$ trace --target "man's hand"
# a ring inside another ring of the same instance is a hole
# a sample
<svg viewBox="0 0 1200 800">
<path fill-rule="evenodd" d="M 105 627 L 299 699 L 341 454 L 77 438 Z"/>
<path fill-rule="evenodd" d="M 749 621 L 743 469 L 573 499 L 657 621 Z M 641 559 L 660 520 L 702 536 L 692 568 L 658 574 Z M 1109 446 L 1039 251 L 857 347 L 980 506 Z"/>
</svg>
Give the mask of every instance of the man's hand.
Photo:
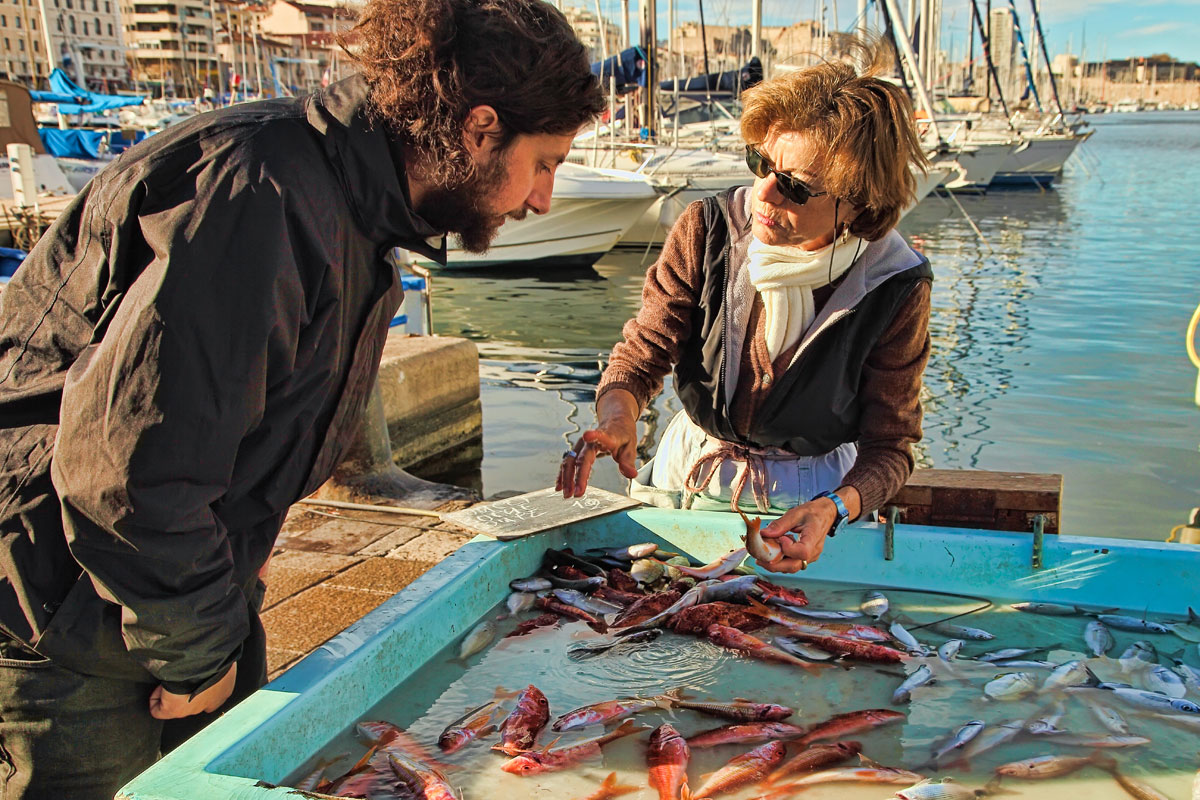
<svg viewBox="0 0 1200 800">
<path fill-rule="evenodd" d="M 622 389 L 613 389 L 603 395 L 597 405 L 597 427 L 584 432 L 570 453 L 564 454 L 556 482 L 556 490 L 562 492 L 565 499 L 584 495 L 596 457 L 603 455 L 612 455 L 623 477 L 631 479 L 636 476 L 636 458 L 638 405 L 632 394 Z"/>
<path fill-rule="evenodd" d="M 783 551 L 783 557 L 767 564 L 760 563 L 764 568 L 774 572 L 793 573 L 807 568 L 809 564 L 819 559 L 827 536 L 838 517 L 837 508 L 832 500 L 822 497 L 791 509 L 763 529 L 761 535 L 766 539 L 775 539 Z M 861 511 L 861 499 L 856 488 L 844 487 L 837 492 L 847 506 L 851 519 L 856 518 Z"/>
<path fill-rule="evenodd" d="M 219 681 L 189 700 L 188 695 L 176 694 L 167 691 L 160 685 L 153 690 L 149 702 L 151 716 L 158 719 L 173 719 L 185 717 L 200 713 L 216 711 L 232 694 L 236 678 L 237 666 L 235 662 Z"/>
</svg>

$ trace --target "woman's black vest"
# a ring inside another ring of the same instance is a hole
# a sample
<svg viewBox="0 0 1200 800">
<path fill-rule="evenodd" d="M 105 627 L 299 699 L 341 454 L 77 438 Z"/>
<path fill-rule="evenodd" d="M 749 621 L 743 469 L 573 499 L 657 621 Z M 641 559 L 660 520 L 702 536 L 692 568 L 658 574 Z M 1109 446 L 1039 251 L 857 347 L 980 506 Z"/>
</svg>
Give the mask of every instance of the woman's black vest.
<svg viewBox="0 0 1200 800">
<path fill-rule="evenodd" d="M 806 457 L 824 454 L 845 443 L 857 442 L 860 433 L 861 403 L 859 396 L 862 371 L 867 358 L 917 284 L 934 276 L 927 260 L 891 277 L 865 295 L 849 313 L 826 328 L 774 384 L 754 417 L 746 439 L 734 432 L 724 386 L 727 359 L 741 359 L 741 353 L 726 352 L 729 320 L 729 258 L 731 237 L 726 207 L 732 192 L 704 199 L 704 218 L 707 231 L 702 282 L 690 337 L 675 368 L 676 391 L 685 410 L 694 422 L 709 435 L 727 441 L 760 447 L 775 446 Z"/>
</svg>

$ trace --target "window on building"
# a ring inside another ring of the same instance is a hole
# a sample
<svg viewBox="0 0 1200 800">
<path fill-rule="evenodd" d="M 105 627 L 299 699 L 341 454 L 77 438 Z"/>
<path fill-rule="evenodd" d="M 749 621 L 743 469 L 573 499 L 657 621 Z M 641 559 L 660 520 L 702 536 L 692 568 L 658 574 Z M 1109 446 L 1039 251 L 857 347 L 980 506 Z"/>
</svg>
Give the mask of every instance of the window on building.
<svg viewBox="0 0 1200 800">
<path fill-rule="evenodd" d="M 108 36 L 111 37 L 114 35 L 113 28 L 112 24 L 108 22 L 107 27 Z"/>
<path fill-rule="evenodd" d="M 57 19 L 57 30 L 62 33 L 64 29 L 63 23 L 63 19 L 60 15 Z"/>
<path fill-rule="evenodd" d="M 98 12 L 98 0 L 92 0 L 92 8 L 93 12 Z"/>
<path fill-rule="evenodd" d="M 4 46 L 6 50 L 11 50 L 11 44 L 9 39 L 5 37 L 4 42 Z"/>
<path fill-rule="evenodd" d="M 39 43 L 36 39 L 35 41 L 34 39 L 33 46 L 35 53 L 36 53 L 40 52 L 40 48 Z"/>
<path fill-rule="evenodd" d="M 0 26 L 7 27 L 7 20 L 6 15 L 0 15 Z"/>
<path fill-rule="evenodd" d="M 69 30 L 72 35 L 77 33 L 76 21 L 74 17 L 70 17 L 68 24 Z"/>
<path fill-rule="evenodd" d="M 105 5 L 105 11 L 106 15 L 111 13 L 111 3 L 107 0 L 106 0 Z"/>
<path fill-rule="evenodd" d="M 94 29 L 97 35 L 99 35 L 101 31 L 101 23 L 98 17 L 94 21 Z"/>
<path fill-rule="evenodd" d="M 66 0 L 66 8 L 69 9 L 73 9 L 73 0 Z"/>
<path fill-rule="evenodd" d="M 25 41 L 22 39 L 18 39 L 18 50 L 24 52 L 25 50 Z"/>
<path fill-rule="evenodd" d="M 22 29 L 22 21 L 21 17 L 17 16 L 14 19 L 14 26 L 18 29 Z"/>
<path fill-rule="evenodd" d="M 83 35 L 89 35 L 89 26 L 87 21 L 84 21 L 82 24 Z"/>
</svg>

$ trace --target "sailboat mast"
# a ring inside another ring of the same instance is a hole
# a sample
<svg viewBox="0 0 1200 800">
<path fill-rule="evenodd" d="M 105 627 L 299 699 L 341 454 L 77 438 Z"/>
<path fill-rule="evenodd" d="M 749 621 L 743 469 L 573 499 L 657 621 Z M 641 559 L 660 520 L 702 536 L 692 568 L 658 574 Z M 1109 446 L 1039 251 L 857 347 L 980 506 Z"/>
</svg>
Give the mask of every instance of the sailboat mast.
<svg viewBox="0 0 1200 800">
<path fill-rule="evenodd" d="M 995 86 L 1000 103 L 1006 119 L 1010 121 L 1008 126 L 1012 127 L 1011 116 L 1000 83 L 991 54 L 989 38 L 982 20 L 975 0 L 970 0 L 972 11 L 979 29 L 982 48 L 987 66 L 987 71 Z"/>
<path fill-rule="evenodd" d="M 1046 64 L 1054 101 L 1060 115 L 1064 113 L 1062 106 L 1055 76 L 1051 64 L 1040 20 L 1040 14 L 1037 0 L 1031 0 L 1031 5 L 1035 27 Z"/>
</svg>

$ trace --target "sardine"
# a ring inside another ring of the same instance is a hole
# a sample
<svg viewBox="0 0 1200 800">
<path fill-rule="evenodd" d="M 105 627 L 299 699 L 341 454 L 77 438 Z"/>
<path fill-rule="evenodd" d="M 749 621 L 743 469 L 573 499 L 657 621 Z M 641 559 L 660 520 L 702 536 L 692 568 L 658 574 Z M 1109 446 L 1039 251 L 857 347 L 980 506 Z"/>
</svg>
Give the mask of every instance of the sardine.
<svg viewBox="0 0 1200 800">
<path fill-rule="evenodd" d="M 1074 746 L 1093 748 L 1120 748 L 1144 745 L 1150 743 L 1151 740 L 1145 737 L 1130 735 L 1106 734 L 1076 734 L 1064 732 L 1048 736 L 1047 740 L 1057 745 Z"/>
<path fill-rule="evenodd" d="M 1081 660 L 1072 660 L 1064 663 L 1055 668 L 1042 684 L 1041 691 L 1046 692 L 1076 686 L 1097 686 L 1101 682 Z"/>
<path fill-rule="evenodd" d="M 904 714 L 888 709 L 868 709 L 836 715 L 817 725 L 796 742 L 802 747 L 814 742 L 831 739 L 840 739 L 885 725 L 898 722 L 906 718 Z"/>
<path fill-rule="evenodd" d="M 1088 766 L 1096 766 L 1106 770 L 1116 767 L 1113 759 L 1097 752 L 1084 757 L 1052 755 L 1031 758 L 1005 764 L 996 768 L 995 772 L 1000 776 L 1025 779 L 1041 779 L 1065 776 Z"/>
<path fill-rule="evenodd" d="M 571 730 L 598 724 L 607 724 L 627 716 L 651 709 L 670 709 L 674 700 L 680 693 L 680 689 L 673 689 L 662 695 L 645 698 L 625 698 L 603 701 L 578 708 L 561 715 L 551 726 L 552 730 L 559 732 Z"/>
<path fill-rule="evenodd" d="M 991 662 L 992 667 L 1021 670 L 1030 669 L 1053 669 L 1060 665 L 1053 662 L 1047 661 L 1020 659 Z"/>
<path fill-rule="evenodd" d="M 882 592 L 876 591 L 871 591 L 864 596 L 860 606 L 860 608 L 864 614 L 876 620 L 878 620 L 888 612 L 889 606 L 889 600 Z"/>
<path fill-rule="evenodd" d="M 675 707 L 696 711 L 707 715 L 745 722 L 772 721 L 780 721 L 794 715 L 793 709 L 783 705 L 753 702 L 748 700 L 739 699 L 729 702 L 699 702 L 675 697 L 673 703 Z"/>
<path fill-rule="evenodd" d="M 512 590 L 518 592 L 526 592 L 530 593 L 550 590 L 554 585 L 546 578 L 538 576 L 531 577 L 521 578 L 510 581 L 509 585 Z"/>
<path fill-rule="evenodd" d="M 538 608 L 570 618 L 582 621 L 598 633 L 607 633 L 607 625 L 604 620 L 594 616 L 590 613 L 547 596 L 539 596 L 534 603 Z"/>
<path fill-rule="evenodd" d="M 1058 700 L 1054 705 L 1039 717 L 1026 722 L 1025 731 L 1032 735 L 1046 735 L 1063 732 L 1057 726 L 1066 712 L 1065 704 Z"/>
<path fill-rule="evenodd" d="M 986 652 L 976 657 L 976 660 L 984 662 L 998 662 L 1019 659 L 1037 652 L 1043 651 L 1049 648 L 1007 648 Z"/>
<path fill-rule="evenodd" d="M 1177 712 L 1187 714 L 1200 715 L 1200 706 L 1186 699 L 1174 698 L 1154 692 L 1127 687 L 1113 687 L 1101 684 L 1101 688 L 1108 688 L 1115 697 L 1129 704 L 1168 714 Z"/>
<path fill-rule="evenodd" d="M 582 760 L 600 755 L 602 746 L 611 741 L 650 729 L 644 726 L 634 726 L 633 720 L 626 720 L 617 729 L 596 738 L 569 746 L 556 749 L 531 750 L 523 752 L 501 765 L 502 770 L 514 775 L 523 776 L 564 769 Z"/>
<path fill-rule="evenodd" d="M 914 656 L 925 657 L 929 655 L 930 651 L 928 647 L 921 643 L 899 622 L 893 622 L 889 628 L 890 634 Z"/>
<path fill-rule="evenodd" d="M 1018 611 L 1043 615 L 1058 616 L 1075 616 L 1081 613 L 1077 607 L 1051 603 L 1037 602 L 1024 602 L 1011 605 L 1010 607 Z"/>
<path fill-rule="evenodd" d="M 623 607 L 597 598 L 588 596 L 576 590 L 566 589 L 555 589 L 551 592 L 557 599 L 567 604 L 595 615 L 614 614 L 623 611 Z"/>
<path fill-rule="evenodd" d="M 984 694 L 988 697 L 995 700 L 1014 700 L 1036 691 L 1037 686 L 1034 675 L 1024 672 L 1012 672 L 1002 674 L 988 682 L 984 688 Z"/>
<path fill-rule="evenodd" d="M 1140 670 L 1158 661 L 1158 654 L 1155 647 L 1148 642 L 1140 640 L 1131 644 L 1118 659 L 1122 670 L 1126 674 Z"/>
<path fill-rule="evenodd" d="M 663 724 L 654 730 L 650 736 L 647 758 L 649 769 L 649 785 L 658 792 L 659 800 L 679 800 L 682 792 L 687 786 L 687 769 L 690 759 L 690 749 L 686 741 L 671 724 Z"/>
<path fill-rule="evenodd" d="M 572 660 L 583 660 L 606 654 L 614 655 L 621 654 L 637 650 L 658 638 L 663 633 L 662 629 L 655 628 L 650 630 L 642 631 L 626 637 L 613 640 L 604 640 L 579 644 L 568 649 L 567 656 Z"/>
<path fill-rule="evenodd" d="M 996 637 L 989 632 L 978 628 L 963 626 L 947 622 L 940 622 L 929 627 L 934 631 L 951 638 L 955 638 L 968 639 L 976 641 L 992 640 Z"/>
<path fill-rule="evenodd" d="M 1131 731 L 1126 721 L 1117 711 L 1105 705 L 1084 697 L 1084 703 L 1093 715 L 1105 728 L 1114 733 L 1122 735 L 1129 735 Z"/>
<path fill-rule="evenodd" d="M 1142 675 L 1147 689 L 1161 693 L 1174 698 L 1181 698 L 1186 695 L 1187 689 L 1182 678 L 1175 672 L 1161 665 L 1153 665 Z"/>
<path fill-rule="evenodd" d="M 931 670 L 927 665 L 922 665 L 900 684 L 893 694 L 892 699 L 893 704 L 900 704 L 908 701 L 916 688 L 933 683 L 935 679 Z"/>
<path fill-rule="evenodd" d="M 756 575 L 732 577 L 727 575 L 722 577 L 719 581 L 708 581 L 704 590 L 703 602 L 724 601 L 738 601 L 745 602 L 750 598 L 758 595 L 763 591 L 760 587 L 761 582 Z"/>
<path fill-rule="evenodd" d="M 695 750 L 729 744 L 755 744 L 765 742 L 797 739 L 806 733 L 807 728 L 779 721 L 755 722 L 722 726 L 701 732 L 687 738 L 688 745 Z"/>
<path fill-rule="evenodd" d="M 697 800 L 733 790 L 760 781 L 782 761 L 786 753 L 785 745 L 780 742 L 768 742 L 746 753 L 736 757 L 714 773 L 708 779 L 690 798 Z"/>
<path fill-rule="evenodd" d="M 573 590 L 583 592 L 590 592 L 594 591 L 600 587 L 606 585 L 606 581 L 603 577 L 595 576 L 577 579 L 570 579 L 551 574 L 547 578 L 554 588 Z"/>
<path fill-rule="evenodd" d="M 485 648 L 494 640 L 496 633 L 496 623 L 492 620 L 485 620 L 472 628 L 466 635 L 460 644 L 458 659 L 464 661 Z"/>
<path fill-rule="evenodd" d="M 988 726 L 962 749 L 962 760 L 969 761 L 1013 739 L 1025 729 L 1025 722 L 1021 720 L 1008 720 Z"/>
<path fill-rule="evenodd" d="M 1200 693 L 1200 670 L 1184 662 L 1181 657 L 1183 650 L 1178 653 L 1169 657 L 1176 665 L 1176 671 L 1181 677 L 1186 687 L 1196 693 Z"/>
<path fill-rule="evenodd" d="M 508 597 L 506 601 L 506 607 L 511 617 L 528 610 L 533 607 L 536 597 L 533 593 L 525 592 L 513 592 Z"/>
<path fill-rule="evenodd" d="M 1097 657 L 1103 656 L 1111 650 L 1115 643 L 1114 639 L 1108 627 L 1101 620 L 1092 620 L 1085 626 L 1084 640 L 1090 651 Z"/>
<path fill-rule="evenodd" d="M 947 664 L 951 664 L 956 659 L 964 644 L 963 640 L 957 639 L 952 639 L 939 646 L 937 650 L 940 660 Z"/>
<path fill-rule="evenodd" d="M 780 607 L 794 614 L 804 617 L 821 620 L 846 620 L 858 618 L 864 616 L 860 611 L 838 610 L 829 610 L 798 606 L 781 601 L 777 598 L 767 597 L 766 602 Z"/>
<path fill-rule="evenodd" d="M 986 726 L 985 721 L 976 719 L 969 721 L 960 726 L 944 739 L 934 746 L 929 765 L 935 767 L 944 757 L 953 752 L 962 750 L 966 745 L 980 734 Z"/>
<path fill-rule="evenodd" d="M 535 686 L 530 684 L 517 696 L 512 713 L 503 722 L 500 730 L 501 742 L 492 746 L 493 750 L 500 751 L 512 756 L 527 750 L 532 747 L 539 733 L 549 721 L 549 702 L 543 693 Z"/>
<path fill-rule="evenodd" d="M 1104 614 L 1098 614 L 1097 619 L 1114 628 L 1122 630 L 1138 632 L 1148 632 L 1160 634 L 1171 633 L 1170 629 L 1163 624 L 1126 615 Z"/>
<path fill-rule="evenodd" d="M 989 793 L 986 789 L 971 789 L 958 783 L 951 778 L 946 777 L 936 781 L 927 779 L 908 788 L 897 791 L 894 796 L 903 800 L 973 800 Z"/>
<path fill-rule="evenodd" d="M 747 556 L 747 548 L 737 548 L 718 559 L 700 568 L 678 567 L 679 571 L 686 575 L 702 580 L 716 579 L 730 572 L 744 561 Z"/>
<path fill-rule="evenodd" d="M 774 783 L 789 775 L 801 772 L 811 772 L 844 761 L 862 752 L 862 743 L 857 741 L 842 741 L 826 744 L 820 744 L 809 746 L 791 758 L 784 762 L 767 777 L 767 783 Z"/>
</svg>

